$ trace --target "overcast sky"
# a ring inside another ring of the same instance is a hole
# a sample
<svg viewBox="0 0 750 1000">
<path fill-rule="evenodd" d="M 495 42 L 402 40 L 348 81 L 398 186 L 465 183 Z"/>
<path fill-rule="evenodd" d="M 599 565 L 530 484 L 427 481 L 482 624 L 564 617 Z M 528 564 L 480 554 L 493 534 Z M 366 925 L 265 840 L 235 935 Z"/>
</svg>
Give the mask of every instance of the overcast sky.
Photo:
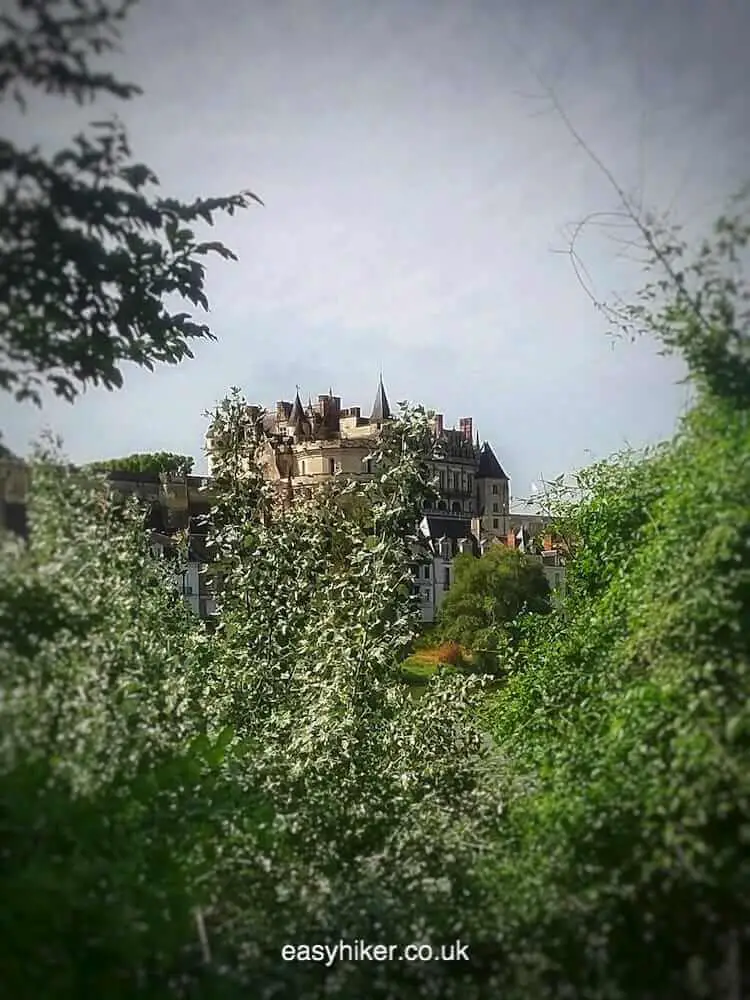
<svg viewBox="0 0 750 1000">
<path fill-rule="evenodd" d="M 240 263 L 213 263 L 209 273 L 210 321 L 219 340 L 197 346 L 196 360 L 151 374 L 127 368 L 125 388 L 115 394 L 91 390 L 73 406 L 46 400 L 43 412 L 1 400 L 6 442 L 21 452 L 46 424 L 62 434 L 70 457 L 79 461 L 161 449 L 193 454 L 202 472 L 203 413 L 234 384 L 263 405 L 329 390 L 369 412 L 381 368 L 391 400 L 408 399 L 442 411 L 449 425 L 470 414 L 512 478 L 514 495 L 525 496 L 540 475 L 553 476 L 630 444 L 639 445 L 669 436 L 686 399 L 679 364 L 659 357 L 654 342 L 615 342 L 579 285 L 564 252 L 566 226 L 593 212 L 616 208 L 615 195 L 543 96 L 539 76 L 625 188 L 694 227 L 714 217 L 750 171 L 750 103 L 747 99 L 750 5 L 738 0 L 452 0 L 143 0 L 129 21 L 117 67 L 146 90 L 144 96 L 118 108 L 130 130 L 135 154 L 156 169 L 166 193 L 190 197 L 252 188 L 267 205 L 219 222 L 217 236 L 238 252 Z M 633 288 L 639 277 L 613 240 L 591 234 L 580 246 L 586 265 L 602 295 Z M 29 141 L 62 142 L 81 121 L 78 109 L 42 104 L 12 129 Z"/>
</svg>

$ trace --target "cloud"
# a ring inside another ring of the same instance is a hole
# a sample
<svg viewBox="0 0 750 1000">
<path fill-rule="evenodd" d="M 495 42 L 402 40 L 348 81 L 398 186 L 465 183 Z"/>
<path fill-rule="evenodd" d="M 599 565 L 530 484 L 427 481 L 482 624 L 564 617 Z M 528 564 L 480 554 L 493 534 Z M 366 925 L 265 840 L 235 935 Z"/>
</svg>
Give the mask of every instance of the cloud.
<svg viewBox="0 0 750 1000">
<path fill-rule="evenodd" d="M 536 71 L 553 86 L 564 108 L 627 190 L 640 190 L 651 205 L 670 205 L 695 225 L 709 219 L 742 178 L 750 143 L 742 83 L 749 15 L 738 7 L 711 8 L 694 0 L 604 6 L 593 1 L 504 3 L 389 0 L 374 4 L 335 0 L 278 0 L 248 4 L 174 0 L 137 7 L 128 35 L 123 72 L 143 85 L 148 95 L 124 110 L 137 155 L 156 168 L 167 191 L 188 196 L 252 187 L 268 206 L 221 223 L 216 234 L 240 253 L 240 265 L 211 265 L 209 289 L 218 344 L 199 347 L 197 360 L 176 371 L 129 375 L 126 389 L 113 396 L 92 392 L 72 410 L 52 404 L 42 416 L 64 432 L 73 453 L 88 456 L 163 446 L 196 453 L 201 445 L 201 411 L 233 382 L 267 404 L 301 384 L 314 395 L 331 385 L 349 400 L 367 406 L 382 366 L 391 396 L 421 399 L 455 417 L 471 412 L 523 490 L 541 468 L 547 476 L 620 446 L 625 437 L 642 442 L 669 433 L 685 395 L 673 385 L 682 368 L 657 358 L 653 344 L 611 349 L 602 322 L 577 284 L 564 254 L 566 224 L 615 204 L 614 192 L 541 95 Z M 582 245 L 597 288 L 604 293 L 635 287 L 639 273 L 602 234 L 591 232 Z M 24 123 L 29 135 L 59 142 L 80 119 L 55 107 Z M 19 448 L 41 423 L 27 408 L 7 410 L 8 441 Z"/>
</svg>

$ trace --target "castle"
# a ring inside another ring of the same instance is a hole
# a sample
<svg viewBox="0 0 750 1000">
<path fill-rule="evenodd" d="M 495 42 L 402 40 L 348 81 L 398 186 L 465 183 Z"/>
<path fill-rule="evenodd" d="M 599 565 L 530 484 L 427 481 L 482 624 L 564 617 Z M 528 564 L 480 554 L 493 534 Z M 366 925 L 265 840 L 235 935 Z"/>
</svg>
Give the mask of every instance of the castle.
<svg viewBox="0 0 750 1000">
<path fill-rule="evenodd" d="M 481 444 L 470 417 L 461 418 L 458 428 L 445 428 L 442 414 L 432 418 L 436 449 L 428 458 L 438 487 L 438 501 L 424 508 L 418 529 L 432 558 L 414 567 L 413 591 L 419 596 L 423 621 L 434 622 L 442 600 L 453 582 L 454 558 L 460 552 L 483 553 L 493 542 L 528 548 L 532 536 L 542 536 L 546 517 L 510 511 L 509 480 L 488 441 Z M 374 474 L 368 458 L 384 424 L 393 417 L 381 377 L 369 417 L 363 417 L 359 407 L 341 408 L 341 399 L 330 392 L 303 407 L 298 390 L 293 402 L 281 401 L 267 414 L 258 405 L 249 408 L 262 442 L 260 463 L 265 476 L 288 494 L 311 489 L 337 473 L 362 480 Z M 201 617 L 212 618 L 216 603 L 200 567 L 208 561 L 204 517 L 211 514 L 213 480 L 195 476 L 117 471 L 107 474 L 111 490 L 121 495 L 135 495 L 145 503 L 154 551 L 166 552 L 176 531 L 188 531 L 191 556 L 175 581 L 184 599 Z M 26 503 L 28 468 L 22 459 L 0 457 L 0 526 L 24 537 L 27 533 Z M 558 551 L 546 544 L 538 554 L 553 589 L 560 592 L 564 585 L 564 566 Z M 211 473 L 210 427 L 205 440 Z"/>
<path fill-rule="evenodd" d="M 438 500 L 424 508 L 418 529 L 431 556 L 427 564 L 414 565 L 413 591 L 419 596 L 423 621 L 434 622 L 443 598 L 453 583 L 453 560 L 459 552 L 483 553 L 490 544 L 501 543 L 528 549 L 532 536 L 542 534 L 547 519 L 538 515 L 510 512 L 510 481 L 489 443 L 475 436 L 472 417 L 460 418 L 458 428 L 445 428 L 443 414 L 433 415 L 435 447 L 428 461 L 438 489 Z M 370 453 L 384 424 L 393 416 L 381 375 L 369 417 L 364 417 L 360 407 L 341 408 L 341 399 L 330 391 L 303 406 L 298 389 L 292 402 L 281 400 L 269 412 L 254 404 L 247 409 L 257 429 L 261 445 L 257 458 L 266 479 L 279 485 L 280 492 L 290 499 L 339 474 L 355 480 L 365 480 L 373 474 Z M 559 553 L 545 543 L 545 551 L 538 555 L 554 590 L 560 589 L 564 578 Z M 205 438 L 211 472 L 211 428 Z"/>
<path fill-rule="evenodd" d="M 262 443 L 260 461 L 265 477 L 286 487 L 290 494 L 312 487 L 337 474 L 360 480 L 370 477 L 373 471 L 368 457 L 384 423 L 392 418 L 392 412 L 381 376 L 369 417 L 363 417 L 360 407 L 341 408 L 341 399 L 331 391 L 303 407 L 298 389 L 293 402 L 279 400 L 273 410 L 265 413 L 259 406 L 250 406 L 249 412 L 258 429 Z M 480 444 L 478 435 L 474 438 L 472 417 L 461 418 L 458 429 L 444 427 L 444 417 L 437 413 L 433 419 L 434 436 L 440 446 L 430 458 L 431 469 L 438 484 L 439 498 L 435 506 L 426 508 L 424 515 L 450 524 L 449 534 L 457 538 L 456 530 L 465 530 L 465 539 L 505 539 L 509 529 L 510 506 L 509 479 L 488 442 Z M 205 440 L 212 475 L 210 429 Z"/>
</svg>

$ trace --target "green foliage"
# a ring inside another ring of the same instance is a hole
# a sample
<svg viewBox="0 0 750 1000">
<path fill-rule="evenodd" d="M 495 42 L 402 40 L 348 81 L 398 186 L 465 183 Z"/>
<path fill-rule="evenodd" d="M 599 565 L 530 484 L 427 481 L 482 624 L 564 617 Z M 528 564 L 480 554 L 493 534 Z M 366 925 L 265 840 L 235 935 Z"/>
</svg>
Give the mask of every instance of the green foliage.
<svg viewBox="0 0 750 1000">
<path fill-rule="evenodd" d="M 75 136 L 68 147 L 47 158 L 38 148 L 24 150 L 0 138 L 0 388 L 39 402 L 43 382 L 69 401 L 85 386 L 98 383 L 110 389 L 122 386 L 122 362 L 132 362 L 152 369 L 156 362 L 174 363 L 191 356 L 190 341 L 214 336 L 187 312 L 172 312 L 164 298 L 174 296 L 195 308 L 207 309 L 204 259 L 213 253 L 234 260 L 234 254 L 218 241 L 200 241 L 193 230 L 197 222 L 212 224 L 217 212 L 233 213 L 258 198 L 250 193 L 184 202 L 154 195 L 158 180 L 148 167 L 132 160 L 125 128 L 116 120 L 95 123 L 89 132 Z M 24 106 L 24 94 L 31 88 L 84 104 L 99 97 L 131 99 L 140 89 L 95 68 L 98 57 L 116 47 L 119 26 L 132 4 L 131 0 L 110 4 L 103 0 L 79 0 L 71 8 L 61 0 L 16 2 L 16 12 L 0 18 L 0 100 Z"/>
<path fill-rule="evenodd" d="M 184 608 L 171 587 L 169 566 L 150 557 L 137 503 L 116 505 L 102 484 L 48 456 L 32 465 L 29 547 L 8 544 L 3 553 L 0 644 L 0 816 L 6 860 L 0 868 L 3 909 L 0 964 L 9 996 L 66 998 L 84 995 L 237 997 L 251 995 L 318 997 L 322 968 L 280 962 L 283 944 L 348 939 L 395 942 L 470 940 L 485 896 L 473 872 L 498 816 L 496 799 L 480 782 L 481 738 L 472 716 L 479 684 L 455 677 L 437 677 L 416 704 L 401 681 L 398 663 L 414 635 L 419 614 L 407 584 L 426 473 L 418 447 L 425 430 L 423 413 L 408 413 L 390 429 L 377 458 L 381 475 L 364 489 L 372 521 L 362 520 L 360 504 L 331 504 L 328 494 L 284 510 L 251 461 L 236 477 L 232 440 L 253 456 L 240 400 L 229 400 L 215 420 L 219 500 L 214 533 L 221 587 L 221 616 L 212 635 Z M 342 964 L 326 971 L 328 990 L 340 996 L 434 995 L 442 978 L 456 976 L 456 996 L 478 996 L 469 970 L 425 966 L 372 968 Z M 345 517 L 355 544 L 348 563 L 335 558 L 330 548 L 330 527 Z M 457 910 L 455 898 L 475 901 Z"/>
<path fill-rule="evenodd" d="M 652 257 L 650 269 L 659 273 L 643 290 L 638 303 L 626 311 L 624 319 L 635 329 L 643 329 L 660 340 L 667 352 L 681 354 L 687 362 L 691 377 L 699 387 L 742 408 L 750 406 L 750 292 L 745 281 L 748 245 L 750 241 L 750 187 L 749 183 L 734 199 L 729 213 L 720 217 L 714 225 L 713 238 L 705 239 L 693 253 L 681 239 L 679 229 L 654 216 L 647 218 L 642 234 Z"/>
<path fill-rule="evenodd" d="M 179 476 L 186 476 L 190 474 L 194 464 L 194 458 L 169 452 L 156 452 L 154 453 L 136 453 L 117 459 L 100 460 L 89 464 L 85 467 L 92 472 L 104 472 L 115 471 L 138 472 L 154 474 L 173 474 Z"/>
<path fill-rule="evenodd" d="M 672 442 L 640 457 L 632 453 L 588 469 L 577 483 L 577 501 L 562 493 L 557 522 L 573 542 L 564 607 L 524 634 L 513 675 L 488 712 L 506 795 L 506 825 L 487 876 L 497 889 L 496 919 L 507 960 L 502 996 L 604 1000 L 735 997 L 745 995 L 750 897 L 747 832 L 750 827 L 750 515 L 750 437 L 744 379 L 748 325 L 721 332 L 719 322 L 734 323 L 747 290 L 734 276 L 734 287 L 707 279 L 700 293 L 710 324 L 682 326 L 684 298 L 678 282 L 673 303 L 651 321 L 662 340 L 683 349 L 700 390 L 699 401 Z M 708 274 L 732 253 L 723 243 L 716 258 L 704 253 Z"/>
<path fill-rule="evenodd" d="M 0 538 L 0 984 L 16 1000 L 94 996 L 226 1000 L 243 997 L 504 998 L 511 1000 L 734 1000 L 746 994 L 750 916 L 750 450 L 747 288 L 739 272 L 750 231 L 743 221 L 723 220 L 695 266 L 681 265 L 686 249 L 654 228 L 645 234 L 663 274 L 631 315 L 687 359 L 700 399 L 673 442 L 645 456 L 626 455 L 588 470 L 556 507 L 571 556 L 565 604 L 550 614 L 540 566 L 500 547 L 479 560 L 462 560 L 444 615 L 509 667 L 507 682 L 487 706 L 481 681 L 439 671 L 417 701 L 402 680 L 402 662 L 419 632 L 418 608 L 410 587 L 419 515 L 429 494 L 430 419 L 411 409 L 384 427 L 372 482 L 357 487 L 338 481 L 290 508 L 257 467 L 257 427 L 237 393 L 222 403 L 212 421 L 218 500 L 211 533 L 220 615 L 211 633 L 188 612 L 173 588 L 170 563 L 152 558 L 138 503 L 116 503 L 102 483 L 44 453 L 32 463 L 28 545 Z M 191 222 L 245 204 L 246 197 L 187 205 L 146 197 L 151 172 L 131 164 L 120 126 L 110 126 L 49 161 L 0 143 L 5 190 L 0 212 L 3 386 L 33 398 L 43 378 L 68 399 L 88 382 L 119 385 L 121 361 L 175 361 L 189 353 L 186 340 L 209 332 L 162 306 L 170 291 L 204 307 L 201 256 L 224 248 L 195 242 Z M 129 98 L 136 90 L 88 67 L 129 5 L 23 1 L 17 18 L 1 21 L 0 92 L 27 84 L 80 99 L 102 93 Z M 280 961 L 286 943 L 454 941 L 458 936 L 471 947 L 470 965 L 337 964 L 331 968 Z"/>
<path fill-rule="evenodd" d="M 234 830 L 248 828 L 247 845 L 262 846 L 263 817 L 269 812 L 254 790 L 246 751 L 232 746 L 202 715 L 196 679 L 203 669 L 204 632 L 173 591 L 169 570 L 151 556 L 136 503 L 115 512 L 103 487 L 64 469 L 56 456 L 45 456 L 32 464 L 28 547 L 5 537 L 1 557 L 4 584 L 0 598 L 0 834 L 3 845 L 0 882 L 2 900 L 0 966 L 4 992 L 19 998 L 94 995 L 163 995 L 172 980 L 202 964 L 193 907 L 209 904 L 218 879 L 216 851 L 230 821 Z"/>
<path fill-rule="evenodd" d="M 496 669 L 499 651 L 507 645 L 508 627 L 524 611 L 536 614 L 547 614 L 550 610 L 550 590 L 541 565 L 535 560 L 516 550 L 503 545 L 493 545 L 479 559 L 468 553 L 458 555 L 454 562 L 455 580 L 440 608 L 438 628 L 444 638 L 454 640 L 479 654 L 479 658 L 487 668 Z"/>
</svg>

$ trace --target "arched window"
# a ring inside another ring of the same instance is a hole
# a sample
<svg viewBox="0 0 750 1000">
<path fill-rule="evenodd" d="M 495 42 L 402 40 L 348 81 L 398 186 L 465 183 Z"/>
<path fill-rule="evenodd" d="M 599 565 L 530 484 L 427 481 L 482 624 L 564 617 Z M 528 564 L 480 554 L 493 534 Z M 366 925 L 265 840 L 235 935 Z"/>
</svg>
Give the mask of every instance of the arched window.
<svg viewBox="0 0 750 1000">
<path fill-rule="evenodd" d="M 455 513 L 460 514 L 461 512 L 461 503 L 457 501 L 454 501 L 452 505 L 452 512 Z"/>
</svg>

